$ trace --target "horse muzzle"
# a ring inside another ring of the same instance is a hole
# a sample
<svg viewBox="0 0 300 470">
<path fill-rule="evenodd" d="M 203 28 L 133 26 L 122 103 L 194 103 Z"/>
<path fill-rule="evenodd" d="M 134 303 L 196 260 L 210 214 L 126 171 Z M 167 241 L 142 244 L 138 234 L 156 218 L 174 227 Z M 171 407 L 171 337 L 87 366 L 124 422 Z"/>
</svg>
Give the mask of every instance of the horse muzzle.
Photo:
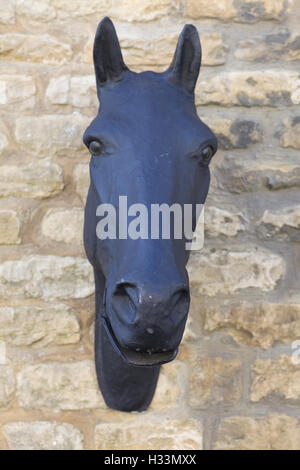
<svg viewBox="0 0 300 470">
<path fill-rule="evenodd" d="M 134 348 L 134 347 L 131 348 L 121 345 L 113 331 L 109 319 L 105 316 L 101 316 L 105 330 L 115 351 L 119 354 L 126 363 L 130 365 L 144 367 L 149 367 L 158 366 L 169 362 L 175 359 L 178 352 L 178 348 L 169 351 L 167 350 L 162 350 L 151 348 L 144 350 L 138 347 Z"/>
</svg>

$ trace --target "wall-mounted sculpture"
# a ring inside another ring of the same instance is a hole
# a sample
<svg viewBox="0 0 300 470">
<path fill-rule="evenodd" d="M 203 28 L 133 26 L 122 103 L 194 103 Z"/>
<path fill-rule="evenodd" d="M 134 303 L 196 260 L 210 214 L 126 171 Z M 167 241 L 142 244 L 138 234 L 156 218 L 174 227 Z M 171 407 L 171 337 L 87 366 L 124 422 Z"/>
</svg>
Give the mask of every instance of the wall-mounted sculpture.
<svg viewBox="0 0 300 470">
<path fill-rule="evenodd" d="M 196 27 L 187 24 L 181 33 L 172 63 L 165 73 L 144 72 L 138 73 L 131 72 L 124 62 L 115 29 L 109 18 L 104 18 L 99 24 L 96 34 L 93 54 L 100 108 L 97 116 L 84 133 L 84 142 L 91 152 L 90 173 L 91 181 L 85 211 L 84 241 L 87 257 L 94 268 L 96 294 L 95 357 L 98 382 L 106 403 L 109 407 L 124 411 L 142 411 L 148 407 L 154 394 L 161 364 L 175 359 L 184 330 L 189 308 L 189 287 L 186 269 L 189 253 L 186 249 L 186 238 L 178 239 L 99 239 L 96 234 L 97 221 L 96 211 L 99 204 L 108 203 L 118 207 L 119 196 L 127 196 L 128 204 L 142 203 L 149 208 L 151 204 L 204 204 L 208 192 L 210 180 L 209 161 L 217 149 L 217 142 L 213 133 L 197 116 L 194 100 L 194 90 L 201 64 L 201 47 Z"/>
</svg>

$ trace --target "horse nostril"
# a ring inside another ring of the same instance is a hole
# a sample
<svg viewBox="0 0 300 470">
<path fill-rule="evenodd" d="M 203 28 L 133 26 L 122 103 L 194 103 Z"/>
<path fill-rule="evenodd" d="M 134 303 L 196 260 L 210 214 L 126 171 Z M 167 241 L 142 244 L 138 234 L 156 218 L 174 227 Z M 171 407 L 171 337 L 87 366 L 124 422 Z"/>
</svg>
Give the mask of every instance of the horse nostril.
<svg viewBox="0 0 300 470">
<path fill-rule="evenodd" d="M 176 313 L 176 316 L 174 316 L 174 322 L 176 322 L 177 317 L 179 320 L 183 318 L 187 315 L 190 301 L 188 289 L 183 288 L 176 291 L 171 298 L 170 303 L 170 310 L 175 313 Z M 173 315 L 170 316 L 173 318 Z"/>
<path fill-rule="evenodd" d="M 125 282 L 122 282 L 117 285 L 112 297 L 112 303 L 115 311 L 119 317 L 119 318 L 124 320 L 129 323 L 133 323 L 136 318 L 136 308 L 135 304 L 136 292 L 136 288 L 134 284 Z"/>
</svg>

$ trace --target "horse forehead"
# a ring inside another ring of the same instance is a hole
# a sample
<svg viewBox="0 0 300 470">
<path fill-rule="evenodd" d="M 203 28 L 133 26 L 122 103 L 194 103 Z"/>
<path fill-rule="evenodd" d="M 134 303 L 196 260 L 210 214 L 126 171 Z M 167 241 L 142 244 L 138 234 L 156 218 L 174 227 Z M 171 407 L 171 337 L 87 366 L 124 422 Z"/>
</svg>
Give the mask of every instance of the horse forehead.
<svg viewBox="0 0 300 470">
<path fill-rule="evenodd" d="M 188 108 L 193 107 L 193 100 L 180 90 L 168 83 L 162 74 L 151 72 L 143 72 L 138 74 L 131 74 L 112 88 L 104 89 L 101 98 L 101 105 L 103 112 L 117 115 L 124 113 L 130 118 L 130 116 L 138 115 L 144 118 L 163 115 L 165 113 L 177 110 L 177 113 L 181 113 Z"/>
</svg>

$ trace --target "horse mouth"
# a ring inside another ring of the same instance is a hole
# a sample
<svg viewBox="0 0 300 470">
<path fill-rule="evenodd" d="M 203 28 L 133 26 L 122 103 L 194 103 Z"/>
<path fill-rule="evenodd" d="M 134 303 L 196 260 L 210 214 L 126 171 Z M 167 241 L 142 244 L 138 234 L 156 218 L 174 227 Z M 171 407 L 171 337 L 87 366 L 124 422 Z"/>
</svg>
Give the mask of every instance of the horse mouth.
<svg viewBox="0 0 300 470">
<path fill-rule="evenodd" d="M 107 334 L 114 349 L 122 358 L 127 364 L 136 366 L 145 367 L 149 367 L 158 366 L 169 362 L 175 359 L 178 352 L 178 348 L 172 351 L 160 352 L 156 352 L 138 351 L 124 347 L 120 344 L 115 335 L 112 329 L 109 319 L 105 316 L 101 316 L 102 321 Z"/>
</svg>

